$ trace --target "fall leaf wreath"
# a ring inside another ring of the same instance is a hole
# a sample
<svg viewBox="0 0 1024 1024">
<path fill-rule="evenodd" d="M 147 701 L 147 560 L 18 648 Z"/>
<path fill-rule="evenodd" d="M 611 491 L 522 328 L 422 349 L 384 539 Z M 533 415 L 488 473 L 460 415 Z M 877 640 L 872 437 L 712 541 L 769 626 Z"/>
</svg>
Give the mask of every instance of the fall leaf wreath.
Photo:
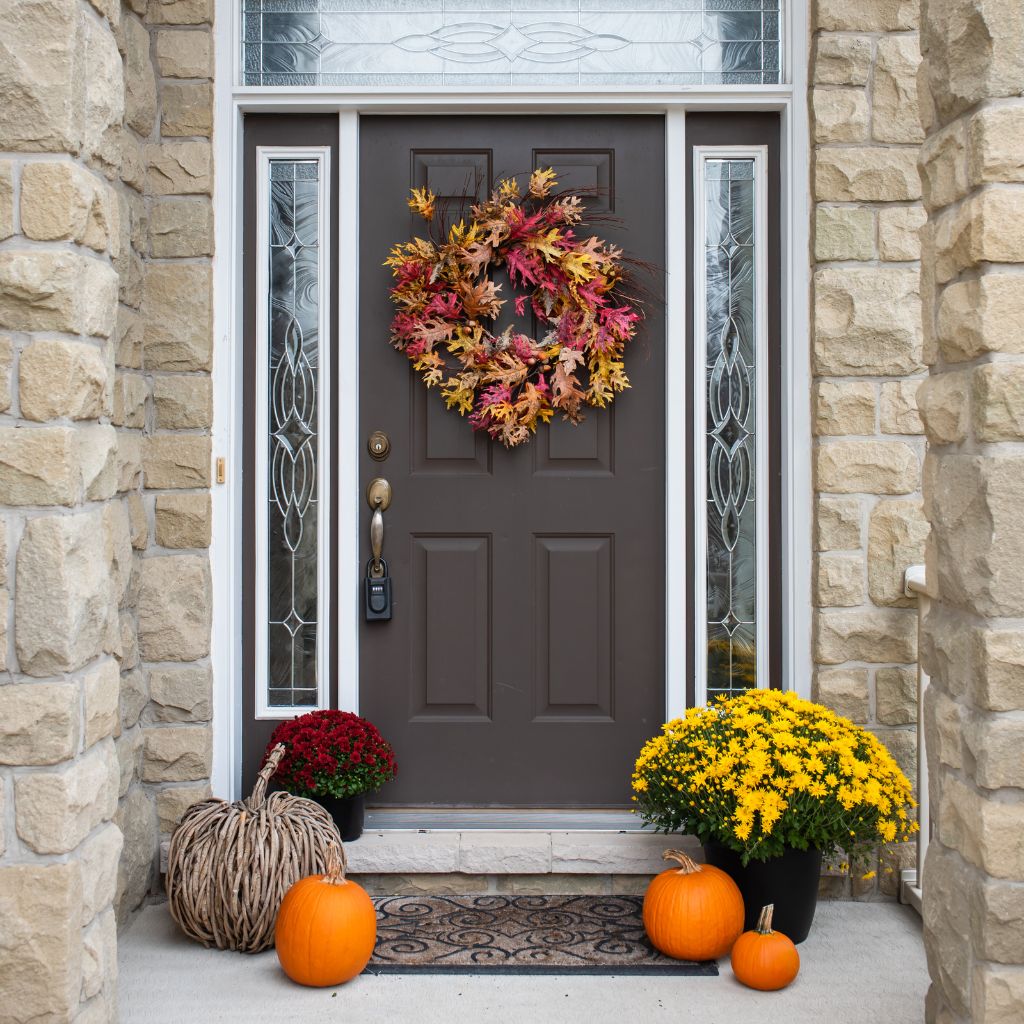
<svg viewBox="0 0 1024 1024">
<path fill-rule="evenodd" d="M 391 324 L 391 342 L 408 357 L 428 388 L 439 387 L 448 408 L 468 416 L 470 424 L 511 448 L 528 440 L 539 422 L 548 423 L 557 411 L 574 424 L 580 422 L 584 406 L 603 408 L 630 385 L 623 361 L 624 346 L 634 337 L 641 315 L 635 303 L 622 295 L 625 276 L 621 250 L 593 236 L 581 239 L 574 230 L 584 216 L 583 201 L 577 194 L 551 194 L 558 179 L 551 168 L 533 171 L 524 197 L 515 178 L 502 179 L 487 201 L 471 207 L 470 224 L 460 221 L 438 240 L 417 238 L 395 246 L 385 263 L 397 280 L 390 292 L 397 309 Z M 511 326 L 496 334 L 490 330 L 505 302 L 488 271 L 505 265 L 512 286 L 530 290 L 514 299 L 515 314 L 522 317 L 530 307 L 545 333 L 538 340 Z M 413 190 L 407 205 L 429 223 L 435 221 L 437 197 L 425 188 Z"/>
</svg>

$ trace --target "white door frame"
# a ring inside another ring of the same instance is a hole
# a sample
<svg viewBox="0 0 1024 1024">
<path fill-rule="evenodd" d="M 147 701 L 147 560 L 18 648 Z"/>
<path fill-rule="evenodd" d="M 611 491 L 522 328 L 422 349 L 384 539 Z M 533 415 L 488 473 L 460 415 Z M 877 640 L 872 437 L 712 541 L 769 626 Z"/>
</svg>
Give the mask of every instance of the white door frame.
<svg viewBox="0 0 1024 1024">
<path fill-rule="evenodd" d="M 339 254 L 358 253 L 358 132 L 361 113 L 654 113 L 666 116 L 666 222 L 676 228 L 666 236 L 666 338 L 685 337 L 685 116 L 687 111 L 779 111 L 781 125 L 782 393 L 782 536 L 783 550 L 782 680 L 803 696 L 810 695 L 811 667 L 810 581 L 811 533 L 809 302 L 809 143 L 806 101 L 807 10 L 796 0 L 786 14 L 785 66 L 791 69 L 788 85 L 669 88 L 432 88 L 428 90 L 309 87 L 280 89 L 236 86 L 240 51 L 233 0 L 217 0 L 213 202 L 217 220 L 214 271 L 213 457 L 227 459 L 226 483 L 214 486 L 211 558 L 213 585 L 212 661 L 214 686 L 212 788 L 217 795 L 236 799 L 240 790 L 242 687 L 253 682 L 241 679 L 241 516 L 242 512 L 241 349 L 242 119 L 246 112 L 337 112 L 339 119 Z M 333 460 L 339 477 L 337 570 L 342 580 L 358 579 L 362 492 L 358 474 L 358 276 L 342 255 L 339 259 L 339 336 L 349 373 L 339 379 L 339 413 Z M 666 403 L 666 713 L 670 718 L 686 708 L 686 624 L 690 597 L 686 580 L 685 411 L 673 400 Z M 335 628 L 339 650 L 339 706 L 358 708 L 358 588 L 341 586 Z M 685 392 L 686 357 L 681 346 L 666 346 L 666 392 L 671 400 Z"/>
</svg>

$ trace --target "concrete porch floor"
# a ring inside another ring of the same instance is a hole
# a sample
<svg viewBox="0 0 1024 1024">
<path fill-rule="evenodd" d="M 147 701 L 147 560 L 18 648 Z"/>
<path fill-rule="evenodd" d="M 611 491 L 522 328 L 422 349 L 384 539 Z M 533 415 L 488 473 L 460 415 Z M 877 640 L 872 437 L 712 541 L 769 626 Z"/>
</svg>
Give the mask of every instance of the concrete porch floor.
<svg viewBox="0 0 1024 1024">
<path fill-rule="evenodd" d="M 370 1024 L 454 1022 L 529 1024 L 548 1021 L 623 1024 L 649 1020 L 692 1021 L 707 1024 L 920 1024 L 928 979 L 919 918 L 910 908 L 888 903 L 821 902 L 811 936 L 799 947 L 803 969 L 793 986 L 779 993 L 757 993 L 738 984 L 725 961 L 719 977 L 471 976 L 406 975 L 362 976 L 340 989 L 312 990 L 293 985 L 280 971 L 274 951 L 252 956 L 203 949 L 179 934 L 163 903 L 151 905 L 141 912 L 119 941 L 120 1000 L 122 1024 L 163 1024 L 273 1021 L 277 1024 L 358 1021 Z"/>
</svg>

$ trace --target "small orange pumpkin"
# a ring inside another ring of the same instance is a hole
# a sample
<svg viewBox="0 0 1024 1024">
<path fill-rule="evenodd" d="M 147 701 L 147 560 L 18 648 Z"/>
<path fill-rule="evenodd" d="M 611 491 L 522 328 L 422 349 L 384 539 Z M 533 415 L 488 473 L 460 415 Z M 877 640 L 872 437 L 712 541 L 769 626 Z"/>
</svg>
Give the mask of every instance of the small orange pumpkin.
<svg viewBox="0 0 1024 1024">
<path fill-rule="evenodd" d="M 666 850 L 663 859 L 675 861 L 680 867 L 666 869 L 652 880 L 645 894 L 643 906 L 644 926 L 653 945 L 663 953 L 673 958 L 700 961 L 715 959 L 727 954 L 744 927 L 744 904 L 738 887 L 729 875 L 714 866 L 697 864 L 681 850 Z"/>
<path fill-rule="evenodd" d="M 773 903 L 762 908 L 755 929 L 744 933 L 737 939 L 732 951 L 731 962 L 733 971 L 738 980 L 749 987 L 763 991 L 774 991 L 784 988 L 796 978 L 800 967 L 799 954 L 793 942 L 785 934 L 772 930 Z"/>
<path fill-rule="evenodd" d="M 362 972 L 370 958 L 376 942 L 376 913 L 371 899 L 362 887 L 345 877 L 347 862 L 343 847 L 333 847 L 326 874 L 308 876 L 296 882 L 284 896 L 275 926 L 275 942 L 279 961 L 288 977 L 300 984 L 319 987 L 343 984 Z"/>
</svg>

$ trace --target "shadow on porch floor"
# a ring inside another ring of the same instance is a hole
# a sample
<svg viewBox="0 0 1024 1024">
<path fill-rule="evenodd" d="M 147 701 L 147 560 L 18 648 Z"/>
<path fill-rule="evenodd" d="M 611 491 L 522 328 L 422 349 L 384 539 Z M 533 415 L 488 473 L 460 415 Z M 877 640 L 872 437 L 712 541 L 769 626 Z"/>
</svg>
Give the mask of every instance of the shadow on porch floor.
<svg viewBox="0 0 1024 1024">
<path fill-rule="evenodd" d="M 733 977 L 727 961 L 720 964 L 720 977 L 576 977 L 391 975 L 359 978 L 341 989 L 310 990 L 293 985 L 282 975 L 273 951 L 254 956 L 207 950 L 182 937 L 162 903 L 146 907 L 121 937 L 119 948 L 121 1024 L 163 1024 L 273 1021 L 277 1024 L 356 1021 L 372 1024 L 485 1021 L 494 1024 L 559 1021 L 592 1024 L 624 1024 L 651 1019 L 699 1021 L 708 1024 L 918 1024 L 922 1019 L 928 980 L 919 919 L 913 911 L 897 904 L 824 902 L 820 904 L 811 936 L 800 947 L 802 970 L 795 984 L 781 993 L 759 993 L 743 988 Z"/>
</svg>

